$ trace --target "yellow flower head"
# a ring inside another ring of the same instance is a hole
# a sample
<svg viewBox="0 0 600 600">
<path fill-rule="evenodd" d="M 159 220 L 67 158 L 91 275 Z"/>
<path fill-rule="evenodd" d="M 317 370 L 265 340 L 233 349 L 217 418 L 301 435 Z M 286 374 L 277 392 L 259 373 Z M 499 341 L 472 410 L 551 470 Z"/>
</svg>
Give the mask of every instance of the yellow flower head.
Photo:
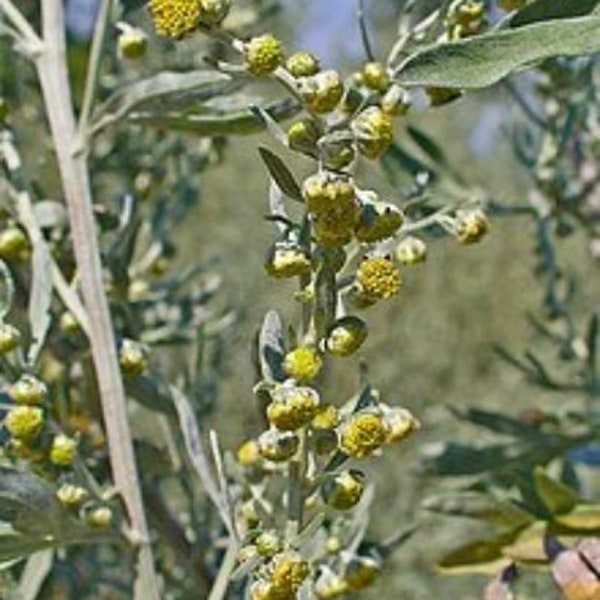
<svg viewBox="0 0 600 600">
<path fill-rule="evenodd" d="M 328 600 L 342 596 L 348 592 L 348 586 L 346 582 L 343 578 L 331 571 L 327 570 L 321 574 L 315 582 L 314 593 L 319 600 Z"/>
<path fill-rule="evenodd" d="M 54 437 L 50 451 L 49 458 L 51 463 L 57 466 L 63 467 L 67 467 L 71 465 L 76 457 L 77 449 L 77 441 L 63 434 L 59 434 Z"/>
<path fill-rule="evenodd" d="M 250 467 L 254 466 L 260 462 L 261 458 L 259 446 L 257 440 L 247 440 L 238 448 L 236 456 L 237 456 L 237 462 L 244 467 Z"/>
<path fill-rule="evenodd" d="M 355 214 L 357 207 L 356 192 L 354 186 L 347 177 L 337 176 L 325 173 L 320 173 L 307 178 L 303 185 L 303 195 L 309 212 L 317 216 L 330 213 L 334 209 L 341 214 L 350 213 L 349 220 L 353 223 L 355 219 Z"/>
<path fill-rule="evenodd" d="M 296 245 L 285 242 L 278 242 L 272 248 L 265 264 L 265 269 L 270 276 L 281 279 L 296 277 L 310 273 L 311 267 L 311 263 L 309 258 L 304 250 Z"/>
<path fill-rule="evenodd" d="M 340 76 L 336 71 L 328 70 L 316 74 L 310 77 L 305 77 L 300 80 L 300 92 L 307 105 L 313 112 L 321 114 L 330 112 L 334 110 L 340 102 L 344 94 L 344 85 Z"/>
<path fill-rule="evenodd" d="M 351 355 L 358 350 L 366 339 L 368 334 L 367 324 L 361 319 L 353 316 L 346 316 L 335 322 L 328 333 L 325 345 L 326 350 L 333 355 L 344 357 Z"/>
<path fill-rule="evenodd" d="M 329 431 L 335 429 L 339 424 L 341 420 L 341 416 L 339 410 L 334 406 L 330 404 L 321 404 L 318 408 L 316 413 L 312 420 L 311 424 L 314 429 Z"/>
<path fill-rule="evenodd" d="M 365 487 L 365 477 L 362 472 L 355 470 L 347 470 L 332 476 L 323 484 L 322 491 L 323 498 L 328 505 L 338 510 L 348 510 L 355 506 L 360 500 L 363 494 Z"/>
<path fill-rule="evenodd" d="M 20 331 L 12 325 L 5 323 L 0 323 L 0 355 L 3 355 L 13 351 L 19 346 L 21 339 Z"/>
<path fill-rule="evenodd" d="M 201 24 L 207 27 L 212 27 L 220 24 L 227 16 L 231 7 L 231 0 L 199 0 L 202 11 L 200 20 Z"/>
<path fill-rule="evenodd" d="M 476 208 L 475 210 L 465 210 L 457 212 L 455 224 L 457 237 L 460 242 L 467 245 L 479 242 L 490 230 L 490 224 L 484 212 Z"/>
<path fill-rule="evenodd" d="M 9 394 L 15 403 L 22 405 L 39 405 L 43 403 L 48 391 L 46 384 L 32 375 L 26 374 L 21 376 L 19 380 L 14 383 L 9 390 Z"/>
<path fill-rule="evenodd" d="M 315 378 L 319 372 L 322 366 L 322 361 L 318 353 L 314 347 L 301 346 L 286 354 L 283 365 L 286 372 L 289 376 L 297 380 L 304 381 L 309 381 Z"/>
<path fill-rule="evenodd" d="M 340 449 L 350 457 L 359 459 L 368 457 L 385 443 L 389 432 L 386 424 L 380 414 L 370 411 L 364 411 L 351 416 L 349 420 L 345 423 L 341 432 L 340 441 Z"/>
<path fill-rule="evenodd" d="M 383 417 L 389 432 L 386 441 L 389 444 L 396 442 L 402 441 L 415 431 L 419 430 L 421 426 L 419 422 L 408 410 L 397 407 L 390 407 L 382 404 L 380 407 L 382 411 Z"/>
<path fill-rule="evenodd" d="M 369 300 L 374 301 L 382 299 L 387 299 L 398 293 L 402 283 L 399 271 L 391 260 L 385 257 L 372 257 L 362 261 L 356 275 L 356 283 L 360 294 Z"/>
<path fill-rule="evenodd" d="M 295 78 L 312 76 L 319 72 L 320 68 L 319 61 L 313 54 L 306 52 L 297 52 L 289 57 L 286 63 L 286 68 Z"/>
<path fill-rule="evenodd" d="M 267 409 L 267 416 L 271 424 L 281 431 L 294 431 L 308 424 L 314 418 L 319 406 L 319 397 L 316 391 L 308 387 L 300 387 L 284 385 L 275 390 L 272 395 L 272 401 Z"/>
<path fill-rule="evenodd" d="M 375 159 L 382 155 L 388 148 L 393 140 L 393 122 L 391 117 L 380 108 L 375 106 L 371 106 L 358 115 L 353 124 L 353 129 L 357 138 L 359 150 L 366 158 Z"/>
<path fill-rule="evenodd" d="M 299 439 L 297 435 L 290 431 L 279 431 L 274 429 L 270 429 L 262 433 L 258 438 L 259 450 L 262 457 L 273 462 L 283 462 L 291 458 L 297 452 L 299 444 Z"/>
<path fill-rule="evenodd" d="M 364 83 L 369 87 L 375 91 L 384 92 L 390 87 L 390 78 L 384 66 L 378 62 L 369 62 L 364 67 L 362 73 Z"/>
<path fill-rule="evenodd" d="M 272 557 L 281 552 L 282 546 L 282 541 L 281 537 L 276 530 L 267 530 L 258 535 L 254 542 L 259 555 L 266 557 Z"/>
<path fill-rule="evenodd" d="M 98 507 L 93 509 L 86 514 L 86 523 L 91 527 L 95 529 L 106 529 L 111 525 L 113 517 L 113 511 L 108 507 Z"/>
<path fill-rule="evenodd" d="M 427 246 L 425 242 L 419 238 L 413 236 L 409 236 L 400 241 L 396 248 L 395 255 L 398 262 L 404 265 L 414 265 L 425 261 L 427 257 Z"/>
<path fill-rule="evenodd" d="M 246 47 L 246 64 L 249 71 L 256 75 L 268 75 L 283 64 L 284 58 L 283 48 L 281 42 L 276 38 L 269 34 L 251 38 Z"/>
<path fill-rule="evenodd" d="M 150 12 L 157 34 L 178 40 L 195 31 L 198 27 L 202 13 L 202 5 L 200 0 L 150 0 L 149 7 Z"/>
<path fill-rule="evenodd" d="M 348 586 L 349 591 L 358 591 L 366 588 L 373 584 L 373 583 L 381 571 L 381 566 L 380 562 L 370 557 L 353 557 L 346 567 L 345 577 L 344 578 Z"/>
<path fill-rule="evenodd" d="M 121 369 L 124 375 L 131 378 L 141 377 L 148 368 L 148 357 L 146 347 L 142 344 L 133 340 L 128 339 L 124 339 L 119 354 L 119 360 Z"/>
<path fill-rule="evenodd" d="M 84 488 L 70 484 L 64 484 L 56 491 L 56 497 L 63 506 L 68 507 L 76 507 L 81 505 L 89 496 L 88 492 Z"/>
<path fill-rule="evenodd" d="M 310 573 L 310 567 L 307 561 L 302 558 L 299 554 L 292 552 L 284 552 L 274 557 L 272 562 L 270 576 L 269 580 L 274 589 L 280 594 L 282 598 L 295 598 L 295 595 Z"/>
<path fill-rule="evenodd" d="M 41 408 L 29 406 L 18 406 L 9 411 L 4 420 L 4 425 L 10 435 L 24 442 L 32 442 L 38 437 L 44 425 L 44 414 Z"/>
<path fill-rule="evenodd" d="M 356 237 L 359 241 L 371 243 L 383 240 L 395 234 L 401 226 L 403 222 L 403 215 L 399 208 L 392 204 L 376 200 L 372 201 L 362 201 L 360 217 L 355 229 L 355 233 Z"/>
</svg>

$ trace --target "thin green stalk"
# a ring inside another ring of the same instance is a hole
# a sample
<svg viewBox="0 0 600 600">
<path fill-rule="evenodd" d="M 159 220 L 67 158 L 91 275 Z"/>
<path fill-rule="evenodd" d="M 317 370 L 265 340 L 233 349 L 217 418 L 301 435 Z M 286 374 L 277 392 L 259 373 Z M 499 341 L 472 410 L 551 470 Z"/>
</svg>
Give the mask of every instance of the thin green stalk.
<svg viewBox="0 0 600 600">
<path fill-rule="evenodd" d="M 237 560 L 238 548 L 237 543 L 232 539 L 231 539 L 225 555 L 222 562 L 216 579 L 210 593 L 208 600 L 223 600 L 226 596 L 232 574 L 236 565 Z"/>
</svg>

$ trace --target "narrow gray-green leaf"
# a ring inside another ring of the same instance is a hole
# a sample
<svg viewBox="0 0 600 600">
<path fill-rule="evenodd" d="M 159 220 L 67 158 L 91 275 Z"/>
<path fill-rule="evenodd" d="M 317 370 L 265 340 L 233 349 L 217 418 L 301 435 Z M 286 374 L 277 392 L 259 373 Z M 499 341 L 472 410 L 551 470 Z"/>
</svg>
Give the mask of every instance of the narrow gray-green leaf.
<svg viewBox="0 0 600 600">
<path fill-rule="evenodd" d="M 54 552 L 51 548 L 34 553 L 30 556 L 21 575 L 17 596 L 18 600 L 36 600 L 44 583 L 52 568 L 54 557 Z"/>
<path fill-rule="evenodd" d="M 285 380 L 285 373 L 283 367 L 283 360 L 285 355 L 285 351 L 283 327 L 281 319 L 278 313 L 272 310 L 267 313 L 264 319 L 259 335 L 258 343 L 259 349 L 259 359 L 262 377 L 268 382 Z"/>
<path fill-rule="evenodd" d="M 259 151 L 262 159 L 266 166 L 270 174 L 282 192 L 289 197 L 303 203 L 302 193 L 298 184 L 294 176 L 285 164 L 284 161 L 271 151 L 264 147 L 259 147 Z"/>
<path fill-rule="evenodd" d="M 8 267 L 4 261 L 0 259 L 0 321 L 4 319 L 11 309 L 14 297 L 15 287 L 12 275 Z"/>
<path fill-rule="evenodd" d="M 578 18 L 554 20 L 482 35 L 466 40 L 436 45 L 417 52 L 411 56 L 398 67 L 395 76 L 397 82 L 406 86 L 425 86 L 470 89 L 484 88 L 492 85 L 512 73 L 551 57 L 587 55 L 600 51 L 600 17 L 591 16 Z"/>
<path fill-rule="evenodd" d="M 509 26 L 513 28 L 520 27 L 536 22 L 555 19 L 559 19 L 579 17 L 591 14 L 600 6 L 600 0 L 536 0 L 518 11 L 509 21 Z"/>
<path fill-rule="evenodd" d="M 29 317 L 32 340 L 28 353 L 28 363 L 34 364 L 44 343 L 51 321 L 50 308 L 52 297 L 52 261 L 48 248 L 45 243 L 35 243 L 32 255 L 32 282 L 29 303 Z"/>
</svg>

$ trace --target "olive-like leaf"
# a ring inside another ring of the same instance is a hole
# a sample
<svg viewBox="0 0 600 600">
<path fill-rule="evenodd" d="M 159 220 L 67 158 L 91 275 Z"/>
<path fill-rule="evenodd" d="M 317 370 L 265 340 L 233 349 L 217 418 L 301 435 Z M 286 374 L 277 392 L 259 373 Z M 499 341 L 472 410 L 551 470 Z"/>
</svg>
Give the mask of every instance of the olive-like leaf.
<svg viewBox="0 0 600 600">
<path fill-rule="evenodd" d="M 258 343 L 259 349 L 259 361 L 262 377 L 269 382 L 285 380 L 285 372 L 283 368 L 283 361 L 285 354 L 285 347 L 283 327 L 281 319 L 278 313 L 272 310 L 267 313 L 264 319 L 259 335 Z"/>
<path fill-rule="evenodd" d="M 539 466 L 534 469 L 534 475 L 535 487 L 538 495 L 551 514 L 560 514 L 567 513 L 573 509 L 576 505 L 578 500 L 577 494 L 570 488 L 560 482 L 550 478 L 543 467 Z"/>
<path fill-rule="evenodd" d="M 557 19 L 580 17 L 591 14 L 596 8 L 600 7 L 600 0 L 535 0 L 514 14 L 509 20 L 508 25 L 513 28 L 520 27 L 531 24 L 535 22 Z"/>
<path fill-rule="evenodd" d="M 579 532 L 586 532 L 591 535 L 600 535 L 600 504 L 590 505 L 580 504 L 571 511 L 565 514 L 557 515 L 554 518 L 554 522 L 562 528 Z"/>
<path fill-rule="evenodd" d="M 14 297 L 15 289 L 14 281 L 11 273 L 6 263 L 0 259 L 0 321 L 4 319 L 11 309 Z"/>
<path fill-rule="evenodd" d="M 271 151 L 264 147 L 259 147 L 259 153 L 271 176 L 277 185 L 284 194 L 289 197 L 300 202 L 303 202 L 302 192 L 294 176 L 285 164 L 284 161 Z"/>
<path fill-rule="evenodd" d="M 28 353 L 28 360 L 31 365 L 35 362 L 44 343 L 51 321 L 50 309 L 52 298 L 52 259 L 47 245 L 40 240 L 34 244 L 32 256 L 32 280 L 28 311 L 32 340 Z"/>
<path fill-rule="evenodd" d="M 460 516 L 480 520 L 496 525 L 517 529 L 524 527 L 533 521 L 533 517 L 513 504 L 499 501 L 488 495 L 480 493 L 465 493 L 449 495 L 440 495 L 427 498 L 423 503 L 423 507 L 427 510 L 446 515 Z"/>
<path fill-rule="evenodd" d="M 515 29 L 497 31 L 460 41 L 440 44 L 423 49 L 408 57 L 396 70 L 395 79 L 399 84 L 407 86 L 426 86 L 465 89 L 485 88 L 492 85 L 512 73 L 551 57 L 587 55 L 600 51 L 600 17 L 590 16 L 568 19 L 560 19 L 536 23 Z"/>
</svg>

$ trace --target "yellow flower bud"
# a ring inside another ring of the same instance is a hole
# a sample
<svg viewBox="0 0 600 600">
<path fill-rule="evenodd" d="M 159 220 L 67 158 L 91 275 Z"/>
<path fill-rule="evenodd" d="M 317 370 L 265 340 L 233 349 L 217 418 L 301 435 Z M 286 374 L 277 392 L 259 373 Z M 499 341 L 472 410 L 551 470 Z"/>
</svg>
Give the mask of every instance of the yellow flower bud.
<svg viewBox="0 0 600 600">
<path fill-rule="evenodd" d="M 77 453 L 77 441 L 63 434 L 59 434 L 54 437 L 50 451 L 49 458 L 51 463 L 57 466 L 64 467 L 68 467 L 72 465 Z"/>
<path fill-rule="evenodd" d="M 258 554 L 264 557 L 272 557 L 281 552 L 283 544 L 281 537 L 276 530 L 269 530 L 261 533 L 255 540 L 255 544 Z"/>
<path fill-rule="evenodd" d="M 119 362 L 123 373 L 126 377 L 135 378 L 139 377 L 145 373 L 148 367 L 147 349 L 143 345 L 133 340 L 128 339 L 124 339 L 119 354 Z"/>
<path fill-rule="evenodd" d="M 363 69 L 363 80 L 365 85 L 377 92 L 384 92 L 390 87 L 390 77 L 385 67 L 381 63 L 375 62 L 368 62 Z"/>
<path fill-rule="evenodd" d="M 331 354 L 343 357 L 351 355 L 356 352 L 367 338 L 368 332 L 366 323 L 358 317 L 350 316 L 346 316 L 336 321 L 331 328 L 328 333 L 324 348 Z"/>
<path fill-rule="evenodd" d="M 325 502 L 334 509 L 341 510 L 348 510 L 355 506 L 361 500 L 365 487 L 365 475 L 361 472 L 357 470 L 346 470 L 331 476 L 325 482 L 322 487 L 322 495 Z"/>
<path fill-rule="evenodd" d="M 91 527 L 95 529 L 106 529 L 111 525 L 113 518 L 113 513 L 111 509 L 107 507 L 99 507 L 91 510 L 86 514 L 86 523 Z"/>
<path fill-rule="evenodd" d="M 241 547 L 238 553 L 238 563 L 245 563 L 258 557 L 258 553 L 257 549 L 255 545 L 248 545 Z"/>
<path fill-rule="evenodd" d="M 381 415 L 372 411 L 364 411 L 353 415 L 349 419 L 343 426 L 340 438 L 340 448 L 344 453 L 353 458 L 361 459 L 369 456 L 386 442 L 389 431 Z"/>
<path fill-rule="evenodd" d="M 69 484 L 64 484 L 56 491 L 56 497 L 63 506 L 70 508 L 78 507 L 86 501 L 89 495 L 87 491 L 81 487 Z"/>
<path fill-rule="evenodd" d="M 413 432 L 418 430 L 422 427 L 419 422 L 408 410 L 397 407 L 389 407 L 382 404 L 380 407 L 384 421 L 388 429 L 388 435 L 386 441 L 389 444 L 401 441 L 408 437 Z"/>
<path fill-rule="evenodd" d="M 300 381 L 309 381 L 315 378 L 318 374 L 322 366 L 322 361 L 316 349 L 312 347 L 299 347 L 286 354 L 283 363 L 284 369 L 289 376 Z"/>
<path fill-rule="evenodd" d="M 336 71 L 328 70 L 316 74 L 310 77 L 300 78 L 300 92 L 307 105 L 313 112 L 321 114 L 330 112 L 334 110 L 340 102 L 344 94 L 344 85 L 340 76 Z"/>
<path fill-rule="evenodd" d="M 149 5 L 149 9 L 157 34 L 178 40 L 195 31 L 199 25 L 202 12 L 202 6 L 200 0 L 150 0 Z"/>
<path fill-rule="evenodd" d="M 390 116 L 402 116 L 406 114 L 410 108 L 412 103 L 410 93 L 406 90 L 395 84 L 393 84 L 383 97 L 381 101 L 381 106 L 383 111 Z"/>
<path fill-rule="evenodd" d="M 316 215 L 326 214 L 335 209 L 341 213 L 350 213 L 349 222 L 354 223 L 357 210 L 356 190 L 350 180 L 346 177 L 324 173 L 320 173 L 310 177 L 303 182 L 303 195 L 309 211 Z"/>
<path fill-rule="evenodd" d="M 144 57 L 147 51 L 147 38 L 144 32 L 136 28 L 131 27 L 127 27 L 121 34 L 118 39 L 118 52 L 119 56 L 126 59 L 135 60 Z"/>
<path fill-rule="evenodd" d="M 65 312 L 60 316 L 59 326 L 62 333 L 67 336 L 74 336 L 81 333 L 81 327 L 79 322 L 73 314 L 69 312 Z"/>
<path fill-rule="evenodd" d="M 48 392 L 46 384 L 30 374 L 24 374 L 9 388 L 9 394 L 15 403 L 23 405 L 38 405 L 42 404 Z"/>
<path fill-rule="evenodd" d="M 282 595 L 277 597 L 294 599 L 297 592 L 307 578 L 310 573 L 310 568 L 309 563 L 298 554 L 294 552 L 287 552 L 276 555 L 273 559 L 271 566 L 271 571 L 269 580 L 277 594 Z"/>
<path fill-rule="evenodd" d="M 371 586 L 381 571 L 381 562 L 371 557 L 353 557 L 347 565 L 344 578 L 348 586 L 349 591 L 359 591 Z"/>
<path fill-rule="evenodd" d="M 284 241 L 275 243 L 270 251 L 265 264 L 265 269 L 270 276 L 280 279 L 285 279 L 309 274 L 311 270 L 311 262 L 305 250 L 294 243 Z"/>
<path fill-rule="evenodd" d="M 276 389 L 272 394 L 272 401 L 267 409 L 267 416 L 271 424 L 281 431 L 294 431 L 308 424 L 313 418 L 318 410 L 319 402 L 319 397 L 317 392 L 311 388 L 284 385 Z"/>
<path fill-rule="evenodd" d="M 457 237 L 460 242 L 464 244 L 473 244 L 478 242 L 490 231 L 490 223 L 483 211 L 477 209 L 473 210 L 463 210 L 457 212 L 455 224 Z"/>
<path fill-rule="evenodd" d="M 396 259 L 400 264 L 407 265 L 414 265 L 425 261 L 427 257 L 427 246 L 425 242 L 419 238 L 412 236 L 408 236 L 399 242 L 395 252 Z"/>
<path fill-rule="evenodd" d="M 319 72 L 320 68 L 319 61 L 313 54 L 306 52 L 297 52 L 288 58 L 286 62 L 286 68 L 290 73 L 290 74 L 296 78 L 312 76 Z"/>
<path fill-rule="evenodd" d="M 264 432 L 259 436 L 258 441 L 260 453 L 263 458 L 273 462 L 283 462 L 291 458 L 297 452 L 299 444 L 299 440 L 296 434 L 290 431 L 280 431 L 273 429 Z"/>
<path fill-rule="evenodd" d="M 30 250 L 30 244 L 26 235 L 22 229 L 16 226 L 12 226 L 0 232 L 0 259 L 11 261 L 23 260 L 28 257 Z"/>
<path fill-rule="evenodd" d="M 200 20 L 201 24 L 206 27 L 214 27 L 220 25 L 227 16 L 231 8 L 231 0 L 200 0 L 201 9 L 202 9 Z"/>
<path fill-rule="evenodd" d="M 362 205 L 359 220 L 355 228 L 355 234 L 357 239 L 363 242 L 372 243 L 383 240 L 394 235 L 401 226 L 403 222 L 403 215 L 400 209 L 393 204 L 379 201 L 375 199 L 371 200 L 362 200 Z"/>
<path fill-rule="evenodd" d="M 315 429 L 324 430 L 334 430 L 339 424 L 341 420 L 341 416 L 339 410 L 334 406 L 330 404 L 321 404 L 318 408 L 311 422 L 311 426 Z"/>
<path fill-rule="evenodd" d="M 346 582 L 343 578 L 331 571 L 327 570 L 320 575 L 316 581 L 314 587 L 314 593 L 319 600 L 328 600 L 342 596 L 348 592 L 348 586 Z"/>
<path fill-rule="evenodd" d="M 359 294 L 369 301 L 374 302 L 378 300 L 390 298 L 397 294 L 402 284 L 399 271 L 390 259 L 385 257 L 373 257 L 362 260 L 356 275 L 356 284 Z"/>
<path fill-rule="evenodd" d="M 322 134 L 318 126 L 313 119 L 300 119 L 292 124 L 288 130 L 288 143 L 290 148 L 299 152 L 308 153 L 312 153 L 316 152 L 317 143 Z"/>
<path fill-rule="evenodd" d="M 375 106 L 372 106 L 367 108 L 357 116 L 353 123 L 353 129 L 357 139 L 359 151 L 367 158 L 372 159 L 377 159 L 386 151 L 393 141 L 393 123 L 391 117 L 380 108 Z"/>
<path fill-rule="evenodd" d="M 244 467 L 253 467 L 260 463 L 261 459 L 260 451 L 258 443 L 256 440 L 248 440 L 239 447 L 236 454 L 238 463 Z"/>
<path fill-rule="evenodd" d="M 281 42 L 276 38 L 268 33 L 251 39 L 246 46 L 246 64 L 249 71 L 256 75 L 267 75 L 271 73 L 280 66 L 281 66 L 284 60 L 283 48 Z"/>
<path fill-rule="evenodd" d="M 0 355 L 4 355 L 9 353 L 19 347 L 21 339 L 20 331 L 15 327 L 6 323 L 0 323 Z"/>
<path fill-rule="evenodd" d="M 28 443 L 34 441 L 40 433 L 44 425 L 44 414 L 41 408 L 29 406 L 19 406 L 9 410 L 4 420 L 4 425 L 9 434 L 15 438 Z"/>
</svg>

